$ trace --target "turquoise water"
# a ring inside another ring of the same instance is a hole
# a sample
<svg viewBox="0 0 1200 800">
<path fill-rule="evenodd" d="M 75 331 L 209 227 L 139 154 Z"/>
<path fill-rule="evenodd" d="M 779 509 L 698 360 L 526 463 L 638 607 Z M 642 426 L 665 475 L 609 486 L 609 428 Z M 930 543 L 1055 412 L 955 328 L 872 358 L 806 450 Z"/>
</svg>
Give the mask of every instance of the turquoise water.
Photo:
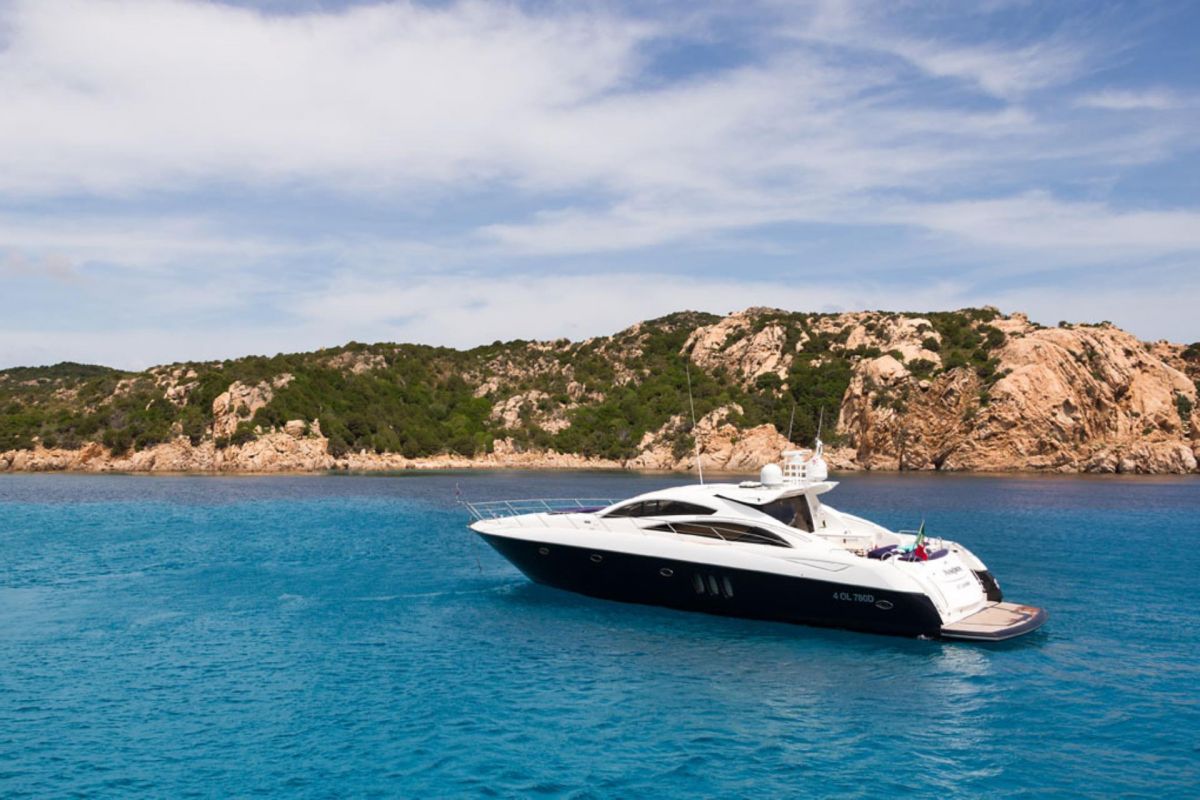
<svg viewBox="0 0 1200 800">
<path fill-rule="evenodd" d="M 719 618 L 592 600 L 533 585 L 465 530 L 454 487 L 473 499 L 543 496 L 626 496 L 673 480 L 617 474 L 501 473 L 386 477 L 313 476 L 236 478 L 0 475 L 0 796 L 565 797 L 871 797 L 1196 796 L 1200 782 L 1200 639 L 1196 589 L 1200 566 L 1200 481 L 1193 479 L 990 478 L 947 476 L 848 476 L 829 502 L 896 527 L 914 527 L 923 515 L 931 532 L 961 539 L 988 562 L 1010 598 L 1051 609 L 1046 628 L 1012 644 L 941 643 Z"/>
</svg>

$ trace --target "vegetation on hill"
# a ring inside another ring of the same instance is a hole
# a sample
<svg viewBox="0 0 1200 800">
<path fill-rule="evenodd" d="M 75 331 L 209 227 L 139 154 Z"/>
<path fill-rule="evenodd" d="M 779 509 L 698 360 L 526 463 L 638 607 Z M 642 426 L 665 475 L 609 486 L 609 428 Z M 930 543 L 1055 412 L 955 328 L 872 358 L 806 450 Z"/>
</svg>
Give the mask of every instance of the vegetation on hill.
<svg viewBox="0 0 1200 800">
<path fill-rule="evenodd" d="M 760 310 L 725 345 L 774 325 L 784 330 L 783 351 L 790 355 L 783 375 L 768 371 L 748 383 L 724 365 L 706 370 L 689 361 L 687 342 L 696 329 L 720 321 L 713 315 L 685 311 L 643 323 L 615 335 L 578 342 L 499 342 L 465 351 L 408 344 L 351 344 L 318 352 L 174 364 L 136 373 L 74 363 L 0 370 L 0 451 L 41 445 L 72 449 L 97 441 L 119 454 L 185 436 L 195 445 L 210 439 L 218 446 L 241 443 L 295 420 L 318 424 L 333 456 L 363 450 L 417 457 L 445 452 L 472 455 L 488 452 L 497 438 L 506 437 L 518 446 L 618 459 L 635 456 L 645 435 L 669 428 L 681 453 L 691 446 L 687 402 L 689 378 L 697 419 L 716 408 L 736 403 L 743 411 L 734 421 L 743 427 L 771 423 L 798 441 L 811 441 L 823 413 L 825 439 L 832 438 L 838 410 L 858 360 L 881 356 L 877 347 L 846 348 L 852 324 L 837 325 L 837 315 Z M 913 360 L 907 367 L 915 374 L 928 377 L 949 369 L 974 369 L 984 380 L 995 378 L 996 362 L 992 354 L 1005 337 L 989 324 L 998 313 L 989 308 L 919 315 L 928 321 L 928 350 L 938 352 L 941 362 Z M 265 405 L 240 415 L 232 434 L 218 436 L 213 402 L 234 384 L 274 386 Z M 879 325 L 903 315 L 878 313 L 866 324 Z M 496 410 L 510 400 L 512 414 Z"/>
</svg>

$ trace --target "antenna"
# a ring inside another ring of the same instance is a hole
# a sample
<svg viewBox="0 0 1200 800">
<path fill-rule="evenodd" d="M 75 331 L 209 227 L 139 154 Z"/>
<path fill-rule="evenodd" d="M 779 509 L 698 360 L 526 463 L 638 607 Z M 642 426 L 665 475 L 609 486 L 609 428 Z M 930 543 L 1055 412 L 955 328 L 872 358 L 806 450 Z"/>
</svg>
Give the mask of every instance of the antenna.
<svg viewBox="0 0 1200 800">
<path fill-rule="evenodd" d="M 690 377 L 690 369 L 688 361 L 685 360 L 685 373 L 687 377 L 688 395 L 696 457 L 696 463 L 700 485 L 704 484 L 699 441 L 695 431 L 697 426 Z"/>
<path fill-rule="evenodd" d="M 792 435 L 796 406 L 794 401 L 791 412 L 788 429 L 787 438 L 790 445 L 792 439 Z"/>
<path fill-rule="evenodd" d="M 823 425 L 823 417 L 824 407 L 820 406 L 819 415 L 818 427 L 817 431 L 816 436 L 817 441 L 819 442 Z"/>
</svg>

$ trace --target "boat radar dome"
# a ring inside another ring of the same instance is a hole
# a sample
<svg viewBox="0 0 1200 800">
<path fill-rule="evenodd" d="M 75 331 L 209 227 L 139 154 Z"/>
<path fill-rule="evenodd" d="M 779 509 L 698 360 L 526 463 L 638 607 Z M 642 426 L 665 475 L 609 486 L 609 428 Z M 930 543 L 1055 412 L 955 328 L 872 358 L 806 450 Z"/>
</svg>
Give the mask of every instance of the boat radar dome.
<svg viewBox="0 0 1200 800">
<path fill-rule="evenodd" d="M 779 486 L 783 484 L 783 474 L 779 465 L 774 463 L 770 463 L 763 466 L 760 472 L 760 483 L 765 486 Z"/>
</svg>

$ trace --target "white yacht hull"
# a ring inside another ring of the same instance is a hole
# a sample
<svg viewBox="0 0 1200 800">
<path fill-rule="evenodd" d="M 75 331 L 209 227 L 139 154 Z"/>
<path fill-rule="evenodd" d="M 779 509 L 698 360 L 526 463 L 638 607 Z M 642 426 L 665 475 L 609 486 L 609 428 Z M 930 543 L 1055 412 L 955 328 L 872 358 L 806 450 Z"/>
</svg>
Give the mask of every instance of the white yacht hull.
<svg viewBox="0 0 1200 800">
<path fill-rule="evenodd" d="M 1001 617 L 993 614 L 987 626 L 953 626 L 997 604 L 985 596 L 984 588 L 957 557 L 948 556 L 936 562 L 892 563 L 833 553 L 823 558 L 801 555 L 784 560 L 716 542 L 710 545 L 674 542 L 664 537 L 641 536 L 628 547 L 620 547 L 627 537 L 609 531 L 593 533 L 572 528 L 532 528 L 478 521 L 471 527 L 496 550 L 536 583 L 600 598 L 723 615 L 865 631 L 891 635 L 1002 640 L 1033 630 L 1045 620 L 1044 612 L 1009 619 L 1009 624 L 997 624 Z M 971 582 L 971 593 L 963 589 L 964 607 L 953 607 L 954 596 L 928 583 L 933 571 L 953 571 L 958 584 Z"/>
<path fill-rule="evenodd" d="M 957 542 L 925 536 L 924 525 L 915 533 L 891 531 L 868 520 L 833 509 L 818 499 L 837 485 L 829 480 L 819 440 L 814 451 L 785 451 L 783 468 L 767 464 L 757 481 L 679 486 L 645 493 L 619 502 L 576 499 L 466 502 L 475 520 L 470 527 L 531 579 L 539 583 L 596 597 L 725 615 L 914 636 L 999 641 L 1036 630 L 1047 617 L 1041 609 L 1003 603 L 999 585 L 982 561 Z"/>
</svg>

